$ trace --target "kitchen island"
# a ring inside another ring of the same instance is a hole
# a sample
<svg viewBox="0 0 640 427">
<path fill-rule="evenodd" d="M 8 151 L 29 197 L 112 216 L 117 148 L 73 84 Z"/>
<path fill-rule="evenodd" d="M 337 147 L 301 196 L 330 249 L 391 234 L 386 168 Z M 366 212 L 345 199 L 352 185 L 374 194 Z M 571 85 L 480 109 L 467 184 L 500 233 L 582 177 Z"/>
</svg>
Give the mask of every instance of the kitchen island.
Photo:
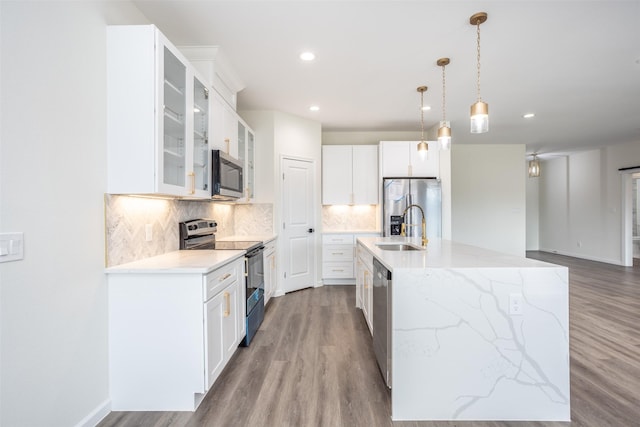
<svg viewBox="0 0 640 427">
<path fill-rule="evenodd" d="M 397 251 L 383 249 L 382 244 L 403 241 L 420 248 L 419 239 L 370 237 L 358 239 L 359 246 L 391 271 L 390 301 L 388 308 L 390 315 L 391 395 L 393 420 L 541 420 L 570 421 L 568 287 L 568 268 L 440 239 L 432 239 L 425 249 Z"/>
</svg>

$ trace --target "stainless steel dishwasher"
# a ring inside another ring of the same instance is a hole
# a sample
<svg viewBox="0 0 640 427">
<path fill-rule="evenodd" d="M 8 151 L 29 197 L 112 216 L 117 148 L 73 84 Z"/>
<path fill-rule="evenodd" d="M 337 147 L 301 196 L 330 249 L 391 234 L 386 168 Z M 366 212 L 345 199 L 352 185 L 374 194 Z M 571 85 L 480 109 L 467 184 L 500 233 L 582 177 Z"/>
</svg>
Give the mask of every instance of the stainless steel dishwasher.
<svg viewBox="0 0 640 427">
<path fill-rule="evenodd" d="M 392 273 L 374 257 L 373 262 L 374 273 L 373 276 L 373 342 L 374 350 L 378 365 L 387 387 L 391 388 L 391 297 Z"/>
</svg>

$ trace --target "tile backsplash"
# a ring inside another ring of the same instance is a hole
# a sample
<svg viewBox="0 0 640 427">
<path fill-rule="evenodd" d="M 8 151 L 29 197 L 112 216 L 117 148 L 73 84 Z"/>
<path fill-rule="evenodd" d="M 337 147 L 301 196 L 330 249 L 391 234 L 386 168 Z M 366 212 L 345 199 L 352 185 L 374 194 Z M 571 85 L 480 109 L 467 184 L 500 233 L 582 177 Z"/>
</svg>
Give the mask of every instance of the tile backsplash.
<svg viewBox="0 0 640 427">
<path fill-rule="evenodd" d="M 221 237 L 235 235 L 268 234 L 273 233 L 273 204 L 256 204 L 238 205 L 210 202 L 160 199 L 105 194 L 106 266 L 112 266 L 178 250 L 179 242 L 178 222 L 198 218 L 214 218 L 218 224 L 216 236 Z M 151 224 L 152 240 L 146 241 L 146 224 Z"/>
<path fill-rule="evenodd" d="M 375 231 L 379 229 L 377 210 L 377 205 L 357 205 L 353 206 L 339 205 L 326 205 L 322 207 L 322 232 L 341 231 Z"/>
</svg>

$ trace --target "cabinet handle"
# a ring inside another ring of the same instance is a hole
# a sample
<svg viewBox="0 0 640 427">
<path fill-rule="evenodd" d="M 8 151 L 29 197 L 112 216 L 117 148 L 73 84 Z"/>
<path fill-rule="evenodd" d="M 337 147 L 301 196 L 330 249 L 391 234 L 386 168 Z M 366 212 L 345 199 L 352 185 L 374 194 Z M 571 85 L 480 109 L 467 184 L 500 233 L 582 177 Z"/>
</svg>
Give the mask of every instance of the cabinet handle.
<svg viewBox="0 0 640 427">
<path fill-rule="evenodd" d="M 408 166 L 408 176 L 410 176 L 411 178 L 412 174 L 412 166 L 410 163 Z"/>
<path fill-rule="evenodd" d="M 250 189 L 247 185 L 246 190 L 246 199 L 249 200 L 250 198 Z"/>
<path fill-rule="evenodd" d="M 219 278 L 219 282 L 221 282 L 225 280 L 231 276 L 231 273 L 228 273 L 223 276 Z"/>
<path fill-rule="evenodd" d="M 342 272 L 345 270 L 343 269 L 332 269 L 333 272 Z"/>
<path fill-rule="evenodd" d="M 225 291 L 224 293 L 225 303 L 225 310 L 223 315 L 224 317 L 228 317 L 230 314 L 230 293 Z"/>
<path fill-rule="evenodd" d="M 224 142 L 226 143 L 226 153 L 229 154 L 230 154 L 230 140 L 229 138 L 225 138 Z"/>
<path fill-rule="evenodd" d="M 190 172 L 188 175 L 191 179 L 191 189 L 189 192 L 189 194 L 195 194 L 195 174 L 194 172 Z"/>
<path fill-rule="evenodd" d="M 332 255 L 343 255 L 343 252 L 332 252 Z"/>
</svg>

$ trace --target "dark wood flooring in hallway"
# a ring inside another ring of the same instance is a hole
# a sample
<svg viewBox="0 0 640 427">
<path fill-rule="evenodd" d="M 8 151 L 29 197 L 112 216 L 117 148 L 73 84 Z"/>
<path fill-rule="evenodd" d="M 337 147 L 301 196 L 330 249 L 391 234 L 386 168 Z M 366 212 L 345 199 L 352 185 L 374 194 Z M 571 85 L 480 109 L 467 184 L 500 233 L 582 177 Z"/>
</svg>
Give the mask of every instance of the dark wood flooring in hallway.
<svg viewBox="0 0 640 427">
<path fill-rule="evenodd" d="M 628 268 L 539 252 L 529 252 L 528 257 L 568 266 L 570 275 L 571 422 L 391 422 L 390 417 L 390 396 L 377 369 L 370 336 L 360 310 L 355 308 L 355 288 L 351 286 L 329 286 L 299 291 L 272 300 L 267 308 L 265 320 L 249 348 L 240 348 L 196 412 L 112 412 L 100 423 L 99 427 L 130 426 L 178 427 L 215 426 L 321 426 L 491 427 L 571 427 L 640 426 L 640 267 Z"/>
</svg>

